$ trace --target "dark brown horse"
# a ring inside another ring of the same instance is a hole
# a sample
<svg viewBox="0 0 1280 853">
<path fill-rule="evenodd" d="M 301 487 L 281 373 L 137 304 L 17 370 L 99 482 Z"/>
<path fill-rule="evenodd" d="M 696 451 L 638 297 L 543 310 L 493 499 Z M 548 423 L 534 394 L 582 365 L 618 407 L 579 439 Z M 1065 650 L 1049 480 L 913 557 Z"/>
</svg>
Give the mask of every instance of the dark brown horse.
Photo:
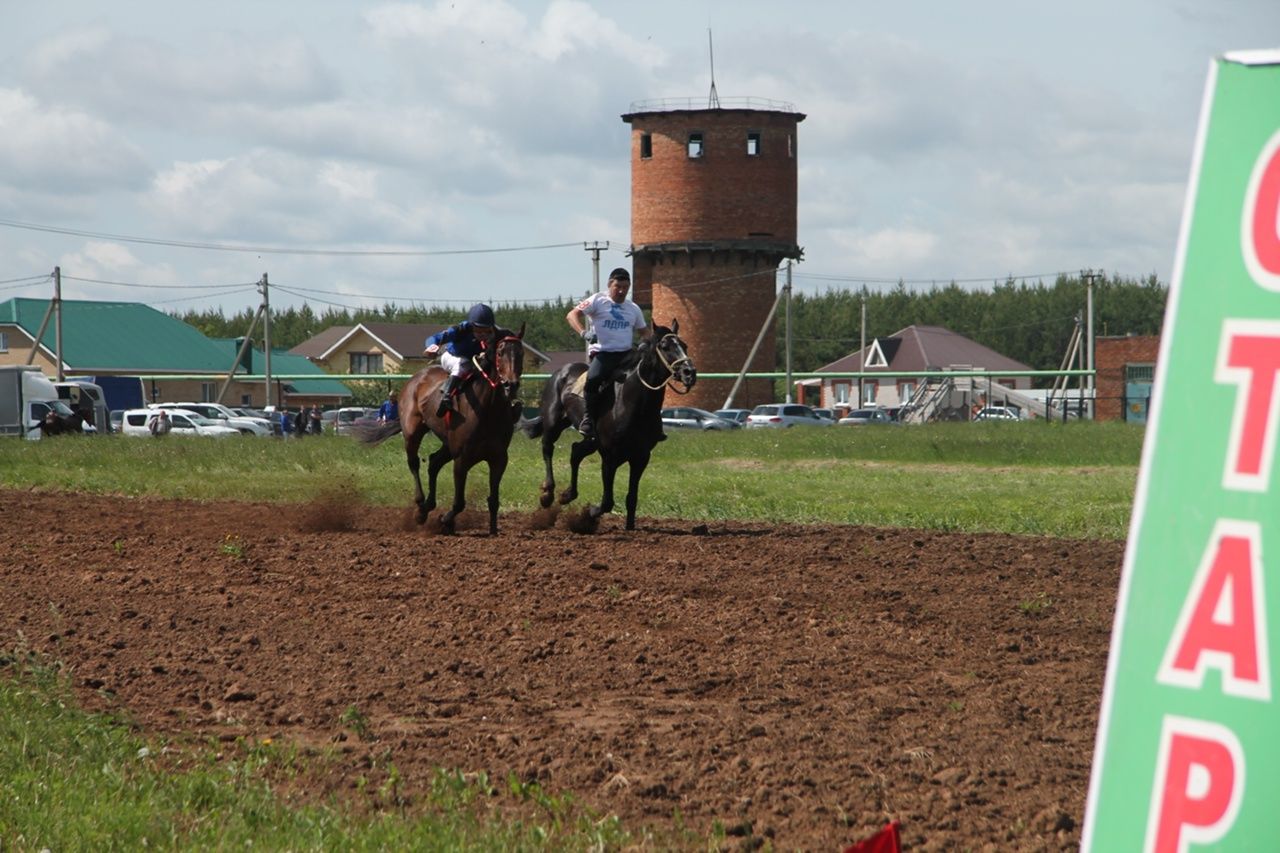
<svg viewBox="0 0 1280 853">
<path fill-rule="evenodd" d="M 80 410 L 76 410 L 64 415 L 50 408 L 36 428 L 40 430 L 44 437 L 64 434 L 79 435 L 83 433 L 83 425 L 89 421 Z"/>
<path fill-rule="evenodd" d="M 612 400 L 601 400 L 608 408 L 596 421 L 596 437 L 580 439 L 571 446 L 569 487 L 558 498 L 563 505 L 577 498 L 579 466 L 585 458 L 599 451 L 602 467 L 603 493 L 600 505 L 586 507 L 588 517 L 595 519 L 614 508 L 613 484 L 617 470 L 624 463 L 629 465 L 629 483 L 626 499 L 626 529 L 634 530 L 639 483 L 662 433 L 661 410 L 667 385 L 677 382 L 686 394 L 696 382 L 697 374 L 684 342 L 678 336 L 678 320 L 668 328 L 655 324 L 651 340 L 643 342 L 619 370 L 617 380 L 602 386 L 601 394 L 612 394 Z M 544 387 L 538 416 L 521 422 L 521 430 L 531 438 L 541 437 L 545 471 L 539 502 L 545 508 L 551 505 L 555 489 L 552 458 L 556 441 L 565 429 L 580 422 L 585 404 L 577 381 L 588 368 L 586 363 L 570 363 L 555 372 Z"/>
<path fill-rule="evenodd" d="M 443 529 L 452 533 L 457 515 L 465 508 L 465 490 L 468 473 L 477 462 L 486 461 L 489 472 L 489 533 L 497 534 L 499 485 L 508 462 L 508 449 L 520 411 L 518 391 L 523 369 L 523 323 L 518 333 L 496 328 L 491 338 L 484 340 L 482 353 L 473 359 L 472 375 L 455 393 L 452 409 L 439 418 L 436 413 L 447 374 L 443 368 L 434 365 L 417 372 L 400 391 L 399 421 L 381 425 L 358 425 L 353 432 L 359 440 L 374 445 L 402 431 L 408 466 L 414 478 L 417 523 L 422 524 L 436 505 L 437 472 L 449 461 L 453 460 L 454 497 L 451 509 L 439 517 Z M 429 431 L 443 442 L 428 458 L 428 489 L 424 496 L 420 475 L 419 447 Z"/>
</svg>

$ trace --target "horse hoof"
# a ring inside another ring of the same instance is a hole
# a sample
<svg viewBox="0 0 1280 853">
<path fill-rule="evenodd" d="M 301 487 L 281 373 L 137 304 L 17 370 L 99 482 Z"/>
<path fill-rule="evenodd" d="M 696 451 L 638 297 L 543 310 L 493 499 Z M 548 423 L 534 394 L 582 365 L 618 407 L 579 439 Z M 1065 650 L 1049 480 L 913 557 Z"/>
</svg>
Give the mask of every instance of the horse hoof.
<svg viewBox="0 0 1280 853">
<path fill-rule="evenodd" d="M 559 503 L 563 505 L 570 503 L 576 499 L 576 492 L 566 491 L 559 496 Z"/>
<path fill-rule="evenodd" d="M 550 508 L 554 500 L 554 495 L 550 492 L 543 492 L 540 496 L 539 502 L 541 507 L 544 509 Z"/>
</svg>

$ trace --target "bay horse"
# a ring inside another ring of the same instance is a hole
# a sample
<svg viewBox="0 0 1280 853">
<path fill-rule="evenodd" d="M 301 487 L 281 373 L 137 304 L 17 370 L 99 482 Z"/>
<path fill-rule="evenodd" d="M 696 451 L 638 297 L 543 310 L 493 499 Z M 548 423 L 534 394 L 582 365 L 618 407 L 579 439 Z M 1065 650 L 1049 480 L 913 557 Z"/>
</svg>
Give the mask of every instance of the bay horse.
<svg viewBox="0 0 1280 853">
<path fill-rule="evenodd" d="M 609 407 L 595 419 L 595 437 L 584 437 L 572 445 L 570 456 L 570 486 L 559 496 L 559 503 L 566 504 L 577 498 L 580 462 L 595 452 L 600 453 L 603 493 L 600 504 L 586 508 L 586 515 L 593 520 L 614 509 L 613 483 L 619 466 L 629 464 L 629 483 L 626 498 L 626 530 L 634 530 L 640 480 L 650 460 L 652 448 L 662 439 L 661 411 L 667 386 L 680 393 L 687 393 L 696 383 L 697 373 L 684 341 L 678 337 L 679 322 L 674 319 L 670 328 L 655 324 L 651 339 L 643 342 L 617 370 L 613 381 L 606 381 L 601 388 L 601 406 Z M 564 430 L 581 422 L 585 404 L 578 379 L 587 371 L 589 365 L 576 361 L 556 370 L 543 388 L 538 416 L 520 421 L 520 428 L 529 438 L 541 437 L 545 472 L 540 495 L 541 507 L 548 508 L 552 504 L 555 487 L 552 458 L 556 442 Z"/>
<path fill-rule="evenodd" d="M 490 337 L 482 341 L 482 353 L 473 359 L 474 370 L 455 392 L 452 408 L 441 417 L 436 415 L 447 372 L 436 364 L 418 371 L 400 391 L 399 420 L 385 424 L 357 424 L 352 433 L 365 444 L 376 444 L 397 433 L 403 433 L 408 467 L 414 478 L 415 521 L 421 525 L 436 506 L 437 474 L 448 461 L 453 461 L 454 499 L 450 510 L 440 516 L 441 527 L 451 533 L 457 516 L 465 507 L 465 488 L 469 470 L 480 461 L 486 462 L 489 470 L 489 532 L 496 535 L 500 483 L 508 462 L 509 446 L 520 411 L 518 393 L 523 367 L 525 325 L 516 333 L 496 327 Z M 429 432 L 439 438 L 442 445 L 428 456 L 428 488 L 424 496 L 420 473 L 419 447 Z"/>
</svg>

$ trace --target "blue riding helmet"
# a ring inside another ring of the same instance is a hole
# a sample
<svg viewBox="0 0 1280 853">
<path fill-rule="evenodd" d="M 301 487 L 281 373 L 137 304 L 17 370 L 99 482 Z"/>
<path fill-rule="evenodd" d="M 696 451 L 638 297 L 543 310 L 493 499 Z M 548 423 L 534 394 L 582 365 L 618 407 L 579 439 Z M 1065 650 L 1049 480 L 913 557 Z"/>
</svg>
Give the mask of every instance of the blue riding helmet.
<svg viewBox="0 0 1280 853">
<path fill-rule="evenodd" d="M 466 319 L 474 326 L 478 326 L 491 328 L 496 325 L 494 311 L 490 306 L 482 303 L 477 303 L 470 310 Z"/>
</svg>

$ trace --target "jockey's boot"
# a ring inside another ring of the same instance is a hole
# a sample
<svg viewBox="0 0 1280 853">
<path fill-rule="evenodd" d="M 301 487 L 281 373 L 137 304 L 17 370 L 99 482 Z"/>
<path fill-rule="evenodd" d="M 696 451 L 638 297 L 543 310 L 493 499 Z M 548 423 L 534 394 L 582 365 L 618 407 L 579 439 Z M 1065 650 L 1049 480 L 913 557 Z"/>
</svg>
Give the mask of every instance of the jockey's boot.
<svg viewBox="0 0 1280 853">
<path fill-rule="evenodd" d="M 584 391 L 584 414 L 580 423 L 577 428 L 580 434 L 585 438 L 590 438 L 595 436 L 595 428 L 593 420 L 593 414 L 596 409 L 596 398 L 599 392 L 593 393 L 589 391 Z"/>
<path fill-rule="evenodd" d="M 443 417 L 449 411 L 453 409 L 453 405 L 452 396 L 458 383 L 458 378 L 450 374 L 442 388 L 440 400 L 436 413 L 437 417 Z"/>
</svg>

